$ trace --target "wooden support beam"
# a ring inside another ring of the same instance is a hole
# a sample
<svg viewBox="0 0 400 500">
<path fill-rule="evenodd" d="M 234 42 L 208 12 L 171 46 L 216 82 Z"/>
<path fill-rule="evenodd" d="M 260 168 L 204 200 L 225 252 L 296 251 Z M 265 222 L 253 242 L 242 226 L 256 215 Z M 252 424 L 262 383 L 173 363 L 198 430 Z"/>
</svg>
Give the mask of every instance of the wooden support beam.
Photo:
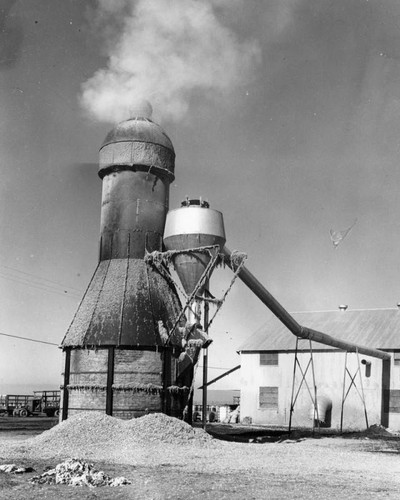
<svg viewBox="0 0 400 500">
<path fill-rule="evenodd" d="M 230 374 L 239 369 L 240 369 L 241 365 L 237 365 L 237 366 L 231 369 L 219 376 L 211 380 L 212 381 L 207 382 L 206 386 L 208 386 L 212 384 Z M 198 388 L 199 389 L 203 389 L 203 385 Z"/>
</svg>

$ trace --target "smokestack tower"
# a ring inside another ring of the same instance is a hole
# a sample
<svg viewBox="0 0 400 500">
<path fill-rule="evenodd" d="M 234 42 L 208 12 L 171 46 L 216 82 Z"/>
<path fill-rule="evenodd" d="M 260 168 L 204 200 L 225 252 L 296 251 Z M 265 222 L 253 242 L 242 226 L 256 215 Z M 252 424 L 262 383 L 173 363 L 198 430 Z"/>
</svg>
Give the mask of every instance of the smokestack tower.
<svg viewBox="0 0 400 500">
<path fill-rule="evenodd" d="M 170 281 L 145 262 L 145 252 L 162 251 L 162 240 L 169 201 L 169 185 L 174 179 L 174 167 L 175 155 L 172 143 L 161 127 L 151 120 L 151 105 L 145 101 L 131 111 L 132 118 L 117 125 L 106 137 L 99 151 L 99 174 L 103 184 L 101 213 L 100 250 L 98 266 L 62 343 L 64 362 L 61 419 L 82 410 L 97 410 L 122 418 L 132 418 L 150 412 L 162 412 L 181 418 L 191 383 L 192 369 L 179 369 L 179 356 L 182 352 L 182 344 L 185 321 L 184 316 L 173 334 L 169 334 L 182 309 L 176 290 Z"/>
</svg>

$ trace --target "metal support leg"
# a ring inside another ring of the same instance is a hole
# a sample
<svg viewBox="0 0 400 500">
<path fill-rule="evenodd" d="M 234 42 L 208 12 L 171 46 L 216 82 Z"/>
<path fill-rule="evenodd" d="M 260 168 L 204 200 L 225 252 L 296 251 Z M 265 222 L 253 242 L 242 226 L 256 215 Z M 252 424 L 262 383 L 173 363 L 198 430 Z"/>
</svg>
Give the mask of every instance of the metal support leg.
<svg viewBox="0 0 400 500">
<path fill-rule="evenodd" d="M 202 401 L 202 425 L 204 429 L 206 428 L 207 420 L 207 379 L 208 357 L 208 348 L 205 348 L 203 354 L 203 378 Z"/>
<path fill-rule="evenodd" d="M 208 364 L 208 348 L 205 348 L 203 356 L 203 379 L 202 402 L 203 406 L 202 415 L 202 424 L 204 429 L 206 428 L 207 418 L 207 386 Z M 208 336 L 209 318 L 209 304 L 206 300 L 204 303 L 204 324 L 205 332 Z M 209 281 L 207 277 L 206 283 L 205 290 L 208 290 L 209 285 Z M 206 294 L 206 292 L 203 293 Z"/>
<path fill-rule="evenodd" d="M 165 414 L 171 416 L 172 412 L 172 406 L 171 395 L 168 390 L 171 384 L 171 368 L 172 370 L 171 361 L 171 348 L 165 347 L 163 353 L 163 410 Z"/>
<path fill-rule="evenodd" d="M 309 340 L 310 346 L 310 358 L 304 371 L 303 370 L 298 357 L 298 343 L 299 339 L 296 337 L 296 345 L 294 365 L 290 408 L 289 427 L 289 435 L 291 431 L 292 415 L 294 411 L 294 407 L 298 397 L 303 384 L 304 383 L 310 396 L 313 406 L 313 430 L 314 432 L 315 420 L 315 415 L 317 416 L 318 428 L 319 426 L 319 419 L 317 401 L 317 388 L 315 378 L 314 362 L 313 357 L 311 340 Z M 313 391 L 311 391 L 306 379 L 307 372 L 310 366 L 311 366 L 312 375 Z M 297 365 L 301 373 L 301 379 L 295 395 L 295 382 Z"/>
<path fill-rule="evenodd" d="M 295 356 L 293 370 L 292 388 L 291 395 L 290 407 L 289 422 L 289 426 L 288 431 L 290 436 L 291 431 L 292 417 L 292 416 L 294 409 L 294 396 L 295 380 L 297 363 L 298 343 L 298 337 L 296 337 L 296 341 Z"/>
<path fill-rule="evenodd" d="M 107 374 L 106 397 L 106 414 L 112 416 L 113 412 L 113 388 L 112 388 L 114 381 L 114 367 L 115 347 L 108 347 L 108 365 Z"/>
<path fill-rule="evenodd" d="M 65 348 L 65 364 L 64 373 L 63 396 L 62 418 L 62 422 L 68 418 L 69 398 L 68 386 L 70 382 L 70 374 L 71 352 L 71 348 Z"/>
<path fill-rule="evenodd" d="M 382 381 L 381 388 L 382 386 L 381 395 L 381 425 L 385 427 L 389 427 L 389 418 L 390 396 L 390 389 L 391 367 L 391 360 L 382 360 Z"/>
<path fill-rule="evenodd" d="M 364 393 L 362 377 L 360 363 L 358 350 L 357 348 L 356 355 L 357 353 L 358 370 L 360 382 L 361 392 L 360 396 L 363 404 L 365 417 L 366 423 L 366 427 L 368 430 L 369 425 L 368 422 L 368 418 L 365 400 L 365 393 Z"/>
<path fill-rule="evenodd" d="M 312 371 L 312 375 L 314 391 L 314 402 L 313 400 L 314 406 L 313 422 L 312 429 L 313 427 L 313 432 L 314 434 L 315 424 L 315 420 L 317 420 L 317 426 L 319 430 L 320 428 L 319 411 L 318 407 L 317 396 L 317 389 L 315 377 L 314 363 L 313 358 L 312 344 L 311 340 L 309 340 L 310 348 L 311 365 Z"/>
<path fill-rule="evenodd" d="M 346 350 L 345 355 L 344 375 L 343 382 L 342 398 L 341 411 L 340 429 L 340 433 L 342 433 L 343 425 L 344 401 L 345 403 L 345 385 L 346 381 L 347 365 L 347 356 L 348 354 Z"/>
<path fill-rule="evenodd" d="M 347 366 L 347 351 L 345 358 L 345 365 L 343 385 L 341 417 L 340 431 L 342 434 L 343 428 L 343 423 L 344 405 L 348 395 L 353 385 L 362 402 L 363 406 L 364 412 L 367 428 L 368 428 L 368 419 L 363 386 L 361 370 L 358 350 L 356 350 L 357 360 L 357 369 L 353 376 Z M 358 374 L 360 382 L 361 392 L 359 391 L 355 381 Z M 346 376 L 348 375 L 350 380 L 347 392 L 345 387 L 346 385 Z"/>
</svg>

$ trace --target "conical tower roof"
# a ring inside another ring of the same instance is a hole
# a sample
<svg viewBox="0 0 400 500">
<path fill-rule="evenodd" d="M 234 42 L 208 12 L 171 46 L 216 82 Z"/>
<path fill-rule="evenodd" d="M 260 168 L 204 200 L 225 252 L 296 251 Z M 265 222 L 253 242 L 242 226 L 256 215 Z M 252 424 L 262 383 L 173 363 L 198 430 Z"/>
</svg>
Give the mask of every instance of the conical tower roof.
<svg viewBox="0 0 400 500">
<path fill-rule="evenodd" d="M 168 282 L 157 272 L 141 259 L 113 259 L 100 262 L 62 343 L 62 347 L 117 346 L 161 346 L 165 344 L 162 328 L 169 332 L 182 309 L 176 292 Z M 174 336 L 170 341 L 174 345 Z"/>
</svg>

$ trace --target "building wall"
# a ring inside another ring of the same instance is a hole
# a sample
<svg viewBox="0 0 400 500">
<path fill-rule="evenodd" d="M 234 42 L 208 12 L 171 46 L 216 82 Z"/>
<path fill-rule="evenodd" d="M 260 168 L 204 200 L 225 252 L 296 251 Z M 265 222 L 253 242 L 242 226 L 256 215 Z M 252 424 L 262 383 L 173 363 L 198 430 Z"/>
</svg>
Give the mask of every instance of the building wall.
<svg viewBox="0 0 400 500">
<path fill-rule="evenodd" d="M 285 425 L 289 423 L 293 373 L 295 353 L 278 353 L 278 365 L 260 365 L 260 353 L 241 353 L 241 420 L 248 415 L 254 424 Z M 344 373 L 345 365 L 345 353 L 338 351 L 313 353 L 315 378 L 318 393 L 321 402 L 323 396 L 330 398 L 332 403 L 331 428 L 340 428 Z M 369 425 L 381 423 L 382 375 L 382 360 L 359 355 L 359 359 L 371 362 L 370 376 L 366 377 L 366 365 L 361 364 L 361 374 L 364 391 Z M 362 429 L 366 427 L 364 408 L 359 395 L 353 386 L 350 391 L 345 402 L 343 418 L 343 429 Z M 292 419 L 292 426 L 312 426 L 312 402 L 307 387 L 303 384 L 297 398 Z M 348 353 L 347 358 L 347 367 L 353 377 L 358 365 L 356 353 Z M 298 358 L 304 372 L 310 357 L 310 353 L 298 353 Z M 313 391 L 311 365 L 307 373 L 306 378 L 309 388 Z M 295 395 L 301 378 L 301 373 L 297 366 L 296 376 Z M 260 406 L 260 387 L 269 388 L 265 390 L 264 403 Z M 400 389 L 400 366 L 396 366 L 395 375 Z M 360 378 L 358 374 L 354 380 L 361 393 Z M 346 376 L 346 392 L 350 382 L 350 378 Z M 274 401 L 276 390 L 270 388 L 278 388 L 276 398 L 276 406 Z"/>
</svg>

